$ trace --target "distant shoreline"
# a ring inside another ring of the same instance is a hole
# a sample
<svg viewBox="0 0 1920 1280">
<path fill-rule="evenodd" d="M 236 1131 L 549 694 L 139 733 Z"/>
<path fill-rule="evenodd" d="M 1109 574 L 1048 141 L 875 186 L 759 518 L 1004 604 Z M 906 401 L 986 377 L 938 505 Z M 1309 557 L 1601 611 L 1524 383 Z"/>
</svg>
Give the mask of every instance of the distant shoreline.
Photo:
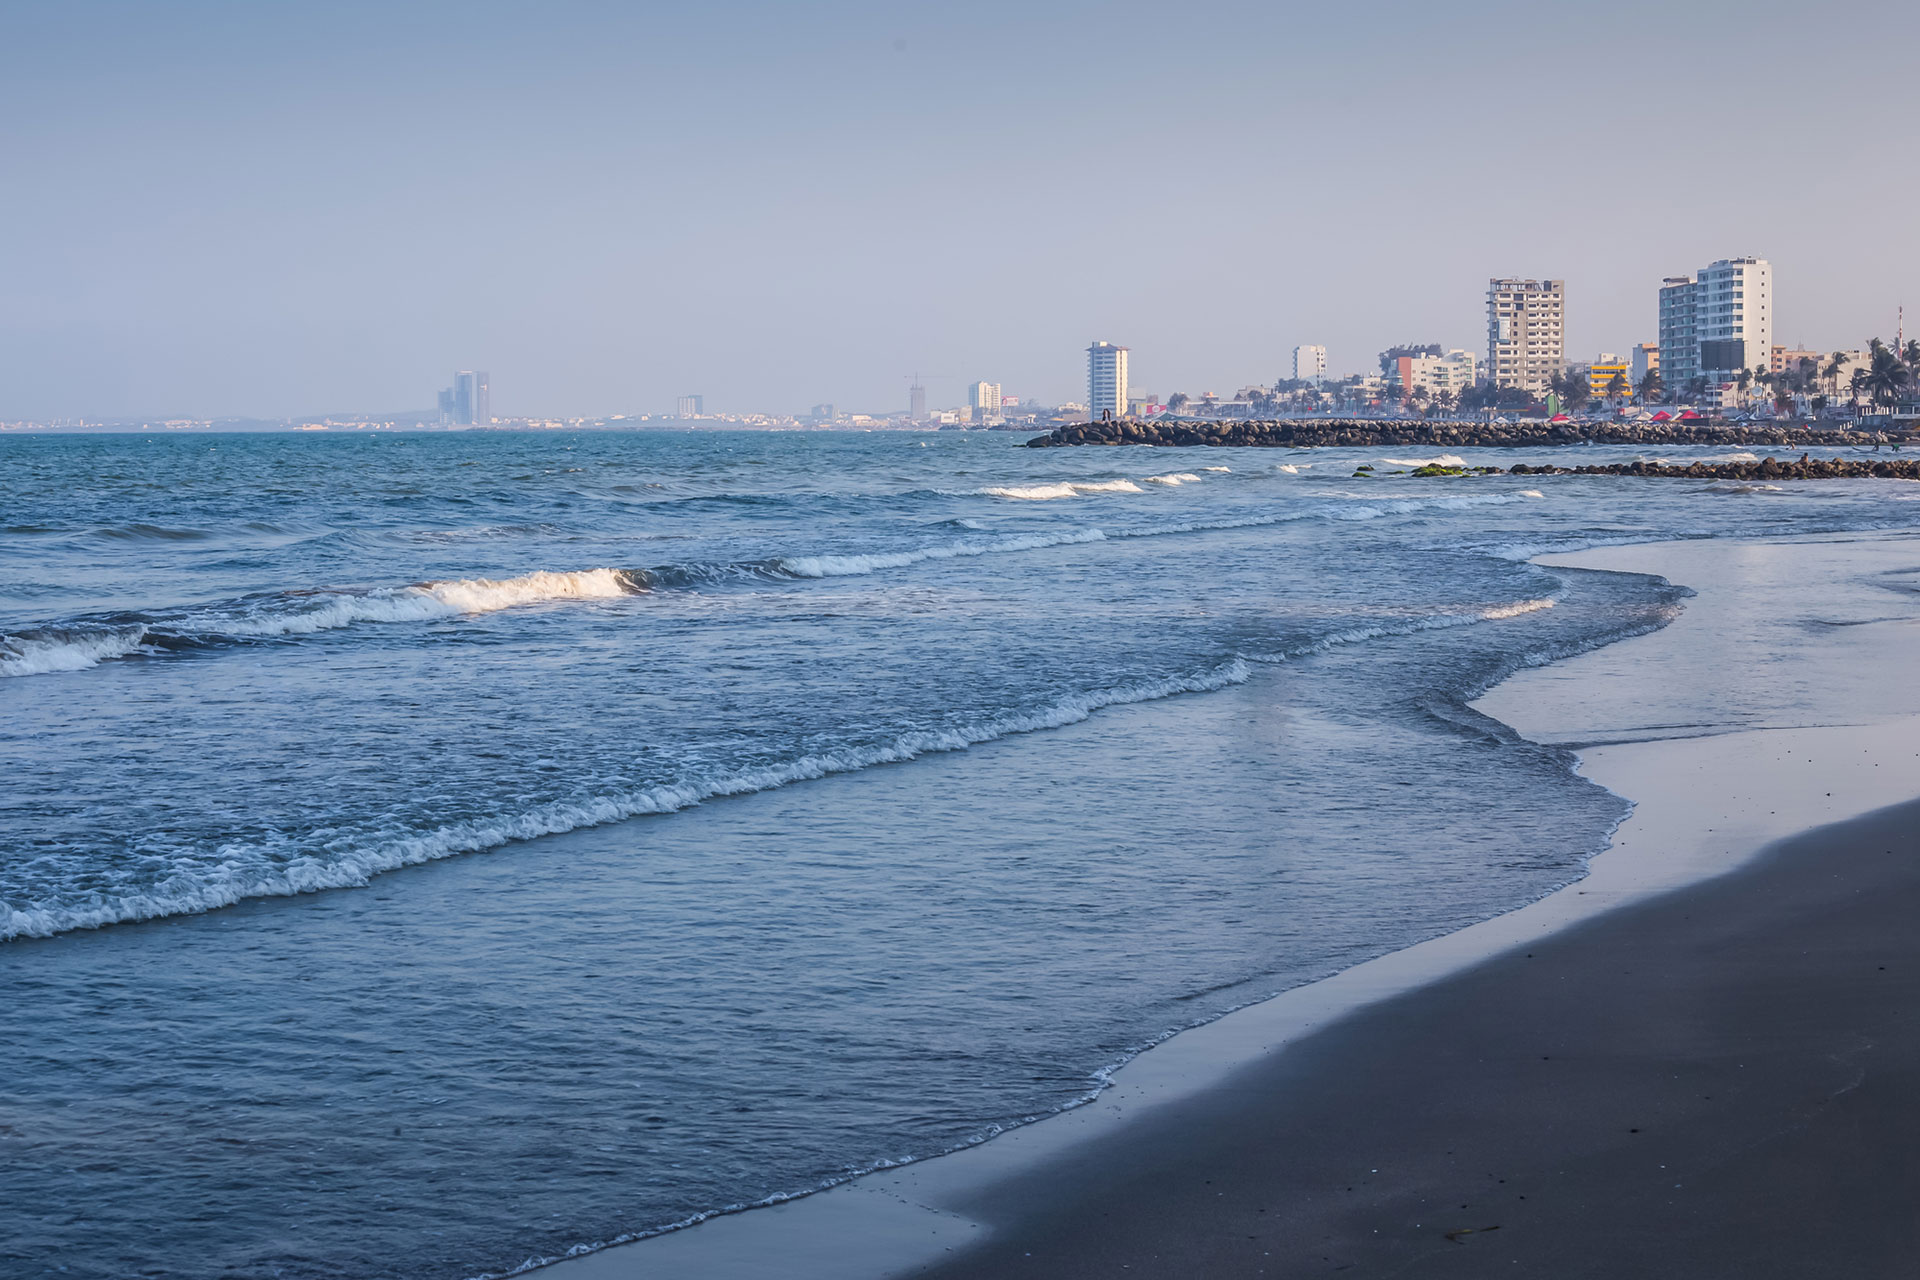
<svg viewBox="0 0 1920 1280">
<path fill-rule="evenodd" d="M 1088 423 L 1062 427 L 1026 442 L 1032 448 L 1117 445 L 1311 448 L 1426 445 L 1441 447 L 1541 447 L 1587 443 L 1604 444 L 1732 446 L 1774 446 L 1806 449 L 1910 443 L 1920 439 L 1914 431 L 1844 428 L 1738 426 L 1677 423 L 1564 422 L 1481 423 L 1441 420 L 1285 419 L 1214 422 L 1188 420 Z"/>
</svg>

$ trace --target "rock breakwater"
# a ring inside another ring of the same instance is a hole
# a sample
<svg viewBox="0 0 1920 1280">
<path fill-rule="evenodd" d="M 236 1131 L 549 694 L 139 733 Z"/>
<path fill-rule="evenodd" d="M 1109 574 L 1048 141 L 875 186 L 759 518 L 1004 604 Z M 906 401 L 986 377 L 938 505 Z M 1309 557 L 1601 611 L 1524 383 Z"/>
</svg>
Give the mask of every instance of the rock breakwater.
<svg viewBox="0 0 1920 1280">
<path fill-rule="evenodd" d="M 1706 425 L 1671 423 L 1487 423 L 1423 420 L 1309 419 L 1303 420 L 1102 422 L 1063 427 L 1029 440 L 1026 447 L 1117 445 L 1315 448 L 1320 447 L 1427 446 L 1438 447 L 1537 447 L 1586 443 L 1736 447 L 1824 448 L 1911 442 L 1917 438 L 1910 432 L 1796 426 Z"/>
<path fill-rule="evenodd" d="M 1597 466 L 1568 467 L 1515 465 L 1506 475 L 1611 475 L 1754 481 L 1855 478 L 1881 478 L 1920 480 L 1920 459 L 1815 459 L 1805 454 L 1797 460 L 1781 461 L 1771 457 L 1752 462 L 1723 462 L 1680 465 L 1639 461 Z"/>
</svg>

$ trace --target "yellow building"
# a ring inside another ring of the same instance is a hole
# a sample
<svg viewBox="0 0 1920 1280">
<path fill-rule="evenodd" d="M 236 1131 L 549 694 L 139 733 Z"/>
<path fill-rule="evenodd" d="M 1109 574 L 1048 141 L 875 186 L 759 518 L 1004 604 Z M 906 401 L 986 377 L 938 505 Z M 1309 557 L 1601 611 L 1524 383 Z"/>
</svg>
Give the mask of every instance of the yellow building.
<svg viewBox="0 0 1920 1280">
<path fill-rule="evenodd" d="M 1604 355 L 1589 366 L 1589 393 L 1595 400 L 1604 398 L 1608 393 L 1607 389 L 1616 374 L 1620 375 L 1630 394 L 1633 389 L 1631 361 L 1610 355 Z"/>
</svg>

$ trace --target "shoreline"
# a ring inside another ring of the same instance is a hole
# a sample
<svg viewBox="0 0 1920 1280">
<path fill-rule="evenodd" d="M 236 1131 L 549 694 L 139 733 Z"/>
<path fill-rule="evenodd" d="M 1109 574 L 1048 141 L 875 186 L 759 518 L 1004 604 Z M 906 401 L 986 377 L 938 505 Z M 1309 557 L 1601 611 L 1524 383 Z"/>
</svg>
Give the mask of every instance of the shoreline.
<svg viewBox="0 0 1920 1280">
<path fill-rule="evenodd" d="M 1617 685 L 1643 670 L 1649 647 L 1671 655 L 1696 647 L 1720 606 L 1738 607 L 1714 576 L 1698 576 L 1703 594 L 1671 627 L 1550 666 L 1519 673 L 1475 704 L 1530 737 L 1577 746 L 1582 774 L 1635 801 L 1636 807 L 1580 880 L 1527 906 L 1282 993 L 1170 1038 L 1130 1061 L 1095 1100 L 951 1154 L 879 1172 L 777 1205 L 716 1216 L 695 1226 L 547 1265 L 582 1280 L 663 1274 L 708 1277 L 884 1277 L 919 1271 L 992 1238 L 987 1211 L 995 1192 L 1103 1146 L 1120 1151 L 1158 1115 L 1213 1095 L 1242 1071 L 1288 1057 L 1280 1052 L 1343 1020 L 1466 974 L 1516 947 L 1562 934 L 1622 907 L 1716 879 L 1785 837 L 1920 796 L 1920 770 L 1909 744 L 1920 742 L 1920 705 L 1893 709 L 1860 702 L 1864 684 L 1841 699 L 1877 725 L 1708 726 L 1621 724 L 1622 707 L 1595 706 L 1565 692 L 1595 674 Z M 1648 571 L 1648 563 L 1744 557 L 1757 543 L 1657 543 L 1543 558 L 1548 563 Z M 1900 558 L 1914 542 L 1897 537 L 1821 539 L 1781 550 L 1784 556 L 1849 556 L 1848 545 L 1871 541 Z M 1809 772 L 1797 766 L 1808 758 L 1833 760 L 1842 744 L 1883 768 Z M 1846 644 L 1885 628 L 1853 627 Z M 1706 813 L 1702 795 L 1731 802 Z"/>
</svg>

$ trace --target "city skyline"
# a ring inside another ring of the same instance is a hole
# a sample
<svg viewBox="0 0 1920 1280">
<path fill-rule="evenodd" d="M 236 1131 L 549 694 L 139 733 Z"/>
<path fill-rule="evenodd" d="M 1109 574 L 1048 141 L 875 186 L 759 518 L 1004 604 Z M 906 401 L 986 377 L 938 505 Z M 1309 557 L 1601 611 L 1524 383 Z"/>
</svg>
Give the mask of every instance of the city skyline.
<svg viewBox="0 0 1920 1280">
<path fill-rule="evenodd" d="M 435 369 L 493 369 L 496 415 L 653 412 L 698 385 L 716 410 L 801 411 L 814 402 L 893 407 L 910 370 L 981 371 L 1040 400 L 1076 400 L 1086 334 L 1125 335 L 1146 386 L 1200 389 L 1284 377 L 1295 345 L 1326 345 L 1335 375 L 1365 369 L 1381 346 L 1410 333 L 1473 349 L 1485 279 L 1551 273 L 1573 292 L 1567 351 L 1621 350 L 1655 337 L 1647 284 L 1735 252 L 1762 252 L 1778 265 L 1776 334 L 1787 344 L 1855 346 L 1920 293 L 1920 265 L 1897 253 L 1920 178 L 1878 159 L 1878 121 L 1903 119 L 1914 96 L 1899 66 L 1920 22 L 1910 7 L 1868 2 L 1841 24 L 1807 24 L 1787 5 L 1551 9 L 1480 0 L 1444 15 L 1407 3 L 1371 15 L 1297 6 L 1201 5 L 1173 17 L 1149 6 L 1012 5 L 906 13 L 875 5 L 721 5 L 695 12 L 560 4 L 537 16 L 490 8 L 143 6 L 88 1 L 16 9 L 0 57 L 0 161 L 22 198 L 0 209 L 0 241 L 15 248 L 0 284 L 0 417 L 242 416 L 430 408 Z M 1851 68 L 1844 84 L 1784 69 L 1767 81 L 1769 151 L 1796 158 L 1783 178 L 1701 177 L 1690 132 L 1669 128 L 1675 66 L 1647 54 L 1648 23 L 1677 49 L 1708 43 L 1726 55 L 1687 68 L 1690 101 L 1741 96 L 1789 25 L 1800 59 Z M 1376 152 L 1411 116 L 1472 123 L 1505 99 L 1514 65 L 1573 85 L 1462 153 L 1409 153 L 1385 168 Z M 1587 138 L 1633 138 L 1631 176 L 1600 179 L 1570 160 Z M 1115 199 L 1079 198 L 1091 173 L 1115 174 Z"/>
</svg>

